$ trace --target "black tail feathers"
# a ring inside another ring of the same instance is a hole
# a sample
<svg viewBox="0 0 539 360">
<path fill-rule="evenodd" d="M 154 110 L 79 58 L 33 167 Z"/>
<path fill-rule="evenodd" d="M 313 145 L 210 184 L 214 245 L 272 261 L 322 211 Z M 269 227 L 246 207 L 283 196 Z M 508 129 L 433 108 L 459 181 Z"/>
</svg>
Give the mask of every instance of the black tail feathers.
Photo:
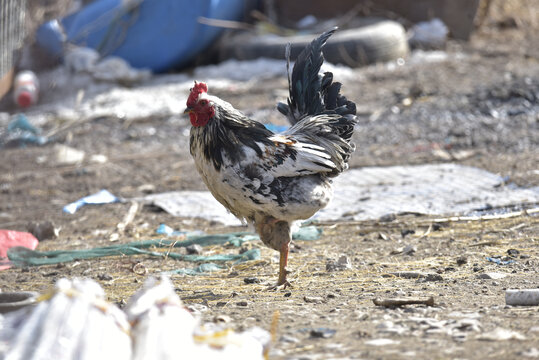
<svg viewBox="0 0 539 360">
<path fill-rule="evenodd" d="M 289 86 L 289 93 L 288 104 L 278 103 L 278 110 L 286 116 L 293 125 L 304 117 L 309 115 L 330 114 L 337 114 L 352 118 L 356 113 L 356 104 L 346 99 L 346 97 L 340 94 L 341 83 L 337 82 L 333 82 L 333 74 L 327 71 L 322 77 L 319 73 L 324 60 L 322 50 L 329 37 L 338 29 L 335 27 L 316 38 L 302 51 L 296 60 L 291 75 L 289 70 L 290 58 L 290 44 L 287 48 L 286 54 Z"/>
</svg>

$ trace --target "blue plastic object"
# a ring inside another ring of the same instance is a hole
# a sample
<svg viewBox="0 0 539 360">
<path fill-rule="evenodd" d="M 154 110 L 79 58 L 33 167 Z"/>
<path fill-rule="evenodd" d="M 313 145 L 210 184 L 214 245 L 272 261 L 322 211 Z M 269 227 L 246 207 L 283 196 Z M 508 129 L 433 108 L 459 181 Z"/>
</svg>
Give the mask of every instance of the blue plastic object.
<svg viewBox="0 0 539 360">
<path fill-rule="evenodd" d="M 160 72 L 185 65 L 212 43 L 221 32 L 221 28 L 200 24 L 197 18 L 202 17 L 226 20 L 240 20 L 245 8 L 244 0 L 96 0 L 75 13 L 64 18 L 46 23 L 39 28 L 36 34 L 37 43 L 53 55 L 61 57 L 65 42 L 90 47 L 99 51 L 103 56 L 114 55 L 121 57 L 137 68 L 148 68 L 155 72 Z"/>
</svg>

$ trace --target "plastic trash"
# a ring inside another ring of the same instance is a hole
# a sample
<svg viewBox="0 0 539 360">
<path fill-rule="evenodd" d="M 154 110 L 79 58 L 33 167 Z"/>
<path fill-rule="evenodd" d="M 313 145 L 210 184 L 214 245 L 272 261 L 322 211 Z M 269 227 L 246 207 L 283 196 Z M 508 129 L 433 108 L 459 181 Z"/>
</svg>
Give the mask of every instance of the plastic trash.
<svg viewBox="0 0 539 360">
<path fill-rule="evenodd" d="M 439 49 L 444 47 L 449 33 L 449 30 L 442 20 L 435 18 L 429 21 L 421 22 L 414 25 L 410 30 L 411 34 L 409 41 L 414 46 Z"/>
<path fill-rule="evenodd" d="M 63 207 L 63 211 L 70 214 L 73 214 L 84 205 L 93 204 L 95 205 L 100 204 L 107 204 L 112 203 L 121 202 L 122 200 L 111 193 L 107 190 L 103 189 L 97 193 L 87 196 L 67 205 Z"/>
<path fill-rule="evenodd" d="M 36 248 L 39 242 L 33 234 L 26 232 L 22 232 L 11 230 L 0 230 L 0 258 L 6 258 L 9 256 L 7 254 L 9 249 L 15 247 L 23 247 L 32 250 Z M 0 261 L 0 270 L 4 270 L 11 267 L 11 262 L 4 262 Z"/>
<path fill-rule="evenodd" d="M 129 333 L 130 327 L 125 314 L 116 306 L 105 301 L 105 293 L 97 283 L 89 279 L 76 279 L 72 280 L 60 279 L 56 284 L 54 290 L 42 298 L 49 299 L 41 302 L 29 311 L 24 309 L 7 314 L 1 321 L 0 334 L 0 358 L 18 360 L 50 359 L 61 360 L 77 359 L 82 360 L 98 359 L 103 360 L 128 360 L 132 359 L 131 340 Z"/>
<path fill-rule="evenodd" d="M 43 145 L 48 142 L 47 138 L 40 135 L 41 130 L 35 127 L 29 122 L 27 117 L 23 114 L 17 114 L 14 118 L 8 125 L 6 135 L 0 138 L 0 145 L 5 147 L 16 146 L 37 145 Z"/>
<path fill-rule="evenodd" d="M 498 265 L 506 265 L 510 264 L 515 263 L 515 260 L 510 260 L 512 259 L 507 260 L 501 259 L 503 258 L 491 257 L 486 257 L 486 260 L 490 262 L 496 263 Z"/>
<path fill-rule="evenodd" d="M 187 65 L 197 55 L 213 43 L 223 30 L 223 28 L 201 24 L 198 17 L 227 20 L 240 20 L 244 13 L 246 4 L 243 0 L 184 1 L 173 0 L 96 0 L 89 3 L 78 11 L 63 18 L 45 23 L 36 31 L 36 42 L 54 56 L 62 57 L 66 44 L 84 45 L 95 49 L 103 56 L 115 55 L 124 59 L 132 66 L 138 68 L 148 68 L 156 72 L 163 72 L 173 67 Z"/>
<path fill-rule="evenodd" d="M 59 360 L 98 360 L 189 359 L 262 360 L 267 353 L 271 335 L 267 331 L 255 327 L 239 333 L 225 327 L 211 323 L 200 325 L 199 319 L 193 316 L 176 294 L 169 279 L 163 276 L 160 281 L 153 278 L 148 279 L 143 287 L 129 299 L 124 311 L 105 300 L 105 293 L 98 283 L 90 279 L 59 279 L 53 291 L 41 297 L 42 301 L 33 308 L 10 313 L 0 318 L 0 359 L 22 360 L 52 359 Z"/>
<path fill-rule="evenodd" d="M 19 107 L 26 108 L 36 103 L 37 103 L 39 94 L 39 82 L 37 76 L 31 71 L 25 70 L 27 71 L 20 71 L 15 78 L 13 86 L 14 88 L 14 101 Z"/>
</svg>

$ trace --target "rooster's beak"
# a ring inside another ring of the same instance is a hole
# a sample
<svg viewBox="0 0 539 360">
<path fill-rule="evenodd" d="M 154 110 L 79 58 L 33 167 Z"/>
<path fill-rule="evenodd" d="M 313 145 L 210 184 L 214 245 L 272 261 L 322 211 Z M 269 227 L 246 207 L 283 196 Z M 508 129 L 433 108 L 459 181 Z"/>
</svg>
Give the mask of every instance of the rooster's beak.
<svg viewBox="0 0 539 360">
<path fill-rule="evenodd" d="M 194 111 L 192 107 L 188 107 L 184 110 L 184 114 L 188 114 Z"/>
</svg>

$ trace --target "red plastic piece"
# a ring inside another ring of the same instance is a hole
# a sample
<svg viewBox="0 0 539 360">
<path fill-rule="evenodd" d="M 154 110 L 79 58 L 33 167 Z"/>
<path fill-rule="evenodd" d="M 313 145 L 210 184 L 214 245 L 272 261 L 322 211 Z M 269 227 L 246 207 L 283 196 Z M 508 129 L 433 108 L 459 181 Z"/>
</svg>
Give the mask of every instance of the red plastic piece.
<svg viewBox="0 0 539 360">
<path fill-rule="evenodd" d="M 34 250 L 37 246 L 39 242 L 35 236 L 30 233 L 26 232 L 22 232 L 11 230 L 0 230 L 0 260 L 7 258 L 7 253 L 8 249 L 12 247 L 21 246 Z M 2 265 L 0 262 L 0 270 L 4 270 L 10 268 L 10 265 Z"/>
</svg>

